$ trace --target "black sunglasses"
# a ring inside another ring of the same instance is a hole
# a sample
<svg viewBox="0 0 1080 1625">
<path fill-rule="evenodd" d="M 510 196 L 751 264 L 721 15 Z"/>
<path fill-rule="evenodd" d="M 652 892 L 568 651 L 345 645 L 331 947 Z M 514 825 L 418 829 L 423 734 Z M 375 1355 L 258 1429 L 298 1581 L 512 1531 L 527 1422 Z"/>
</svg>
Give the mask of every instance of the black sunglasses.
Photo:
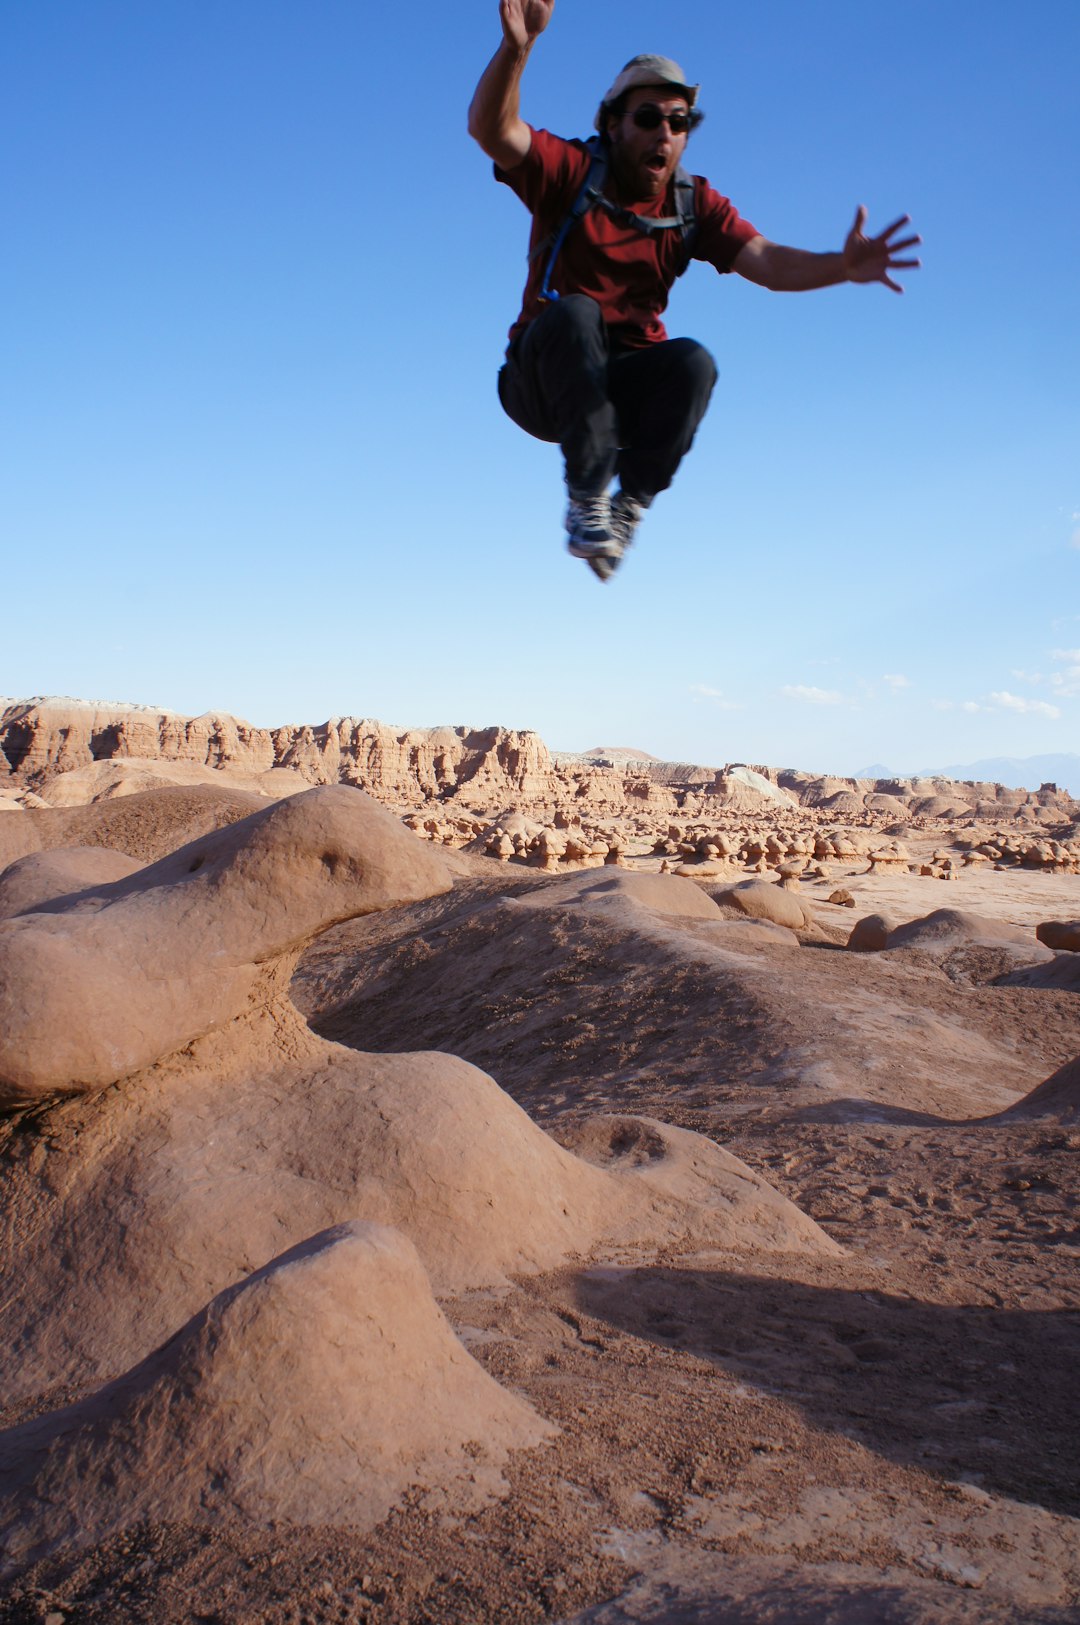
<svg viewBox="0 0 1080 1625">
<path fill-rule="evenodd" d="M 631 115 L 632 121 L 636 127 L 648 131 L 656 130 L 662 123 L 667 123 L 673 135 L 685 134 L 690 130 L 691 122 L 689 113 L 680 110 L 667 114 L 654 104 L 646 103 L 635 108 Z"/>
</svg>

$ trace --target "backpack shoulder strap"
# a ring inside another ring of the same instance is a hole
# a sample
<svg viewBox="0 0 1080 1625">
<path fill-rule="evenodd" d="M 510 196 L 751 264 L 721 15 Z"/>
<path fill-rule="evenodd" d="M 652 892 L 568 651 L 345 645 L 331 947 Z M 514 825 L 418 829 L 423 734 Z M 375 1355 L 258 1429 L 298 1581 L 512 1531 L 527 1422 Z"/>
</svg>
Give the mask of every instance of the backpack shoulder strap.
<svg viewBox="0 0 1080 1625">
<path fill-rule="evenodd" d="M 680 166 L 677 170 L 674 179 L 675 204 L 680 228 L 681 242 L 680 266 L 677 275 L 683 275 L 693 255 L 698 229 L 698 221 L 695 202 L 696 186 L 694 178 Z"/>
<path fill-rule="evenodd" d="M 550 284 L 555 264 L 567 235 L 574 224 L 601 200 L 608 170 L 607 156 L 598 136 L 593 136 L 584 143 L 584 150 L 589 156 L 589 166 L 585 178 L 567 214 L 556 231 L 533 250 L 530 260 L 549 250 L 539 296 L 544 301 L 558 300 L 559 296 Z"/>
</svg>

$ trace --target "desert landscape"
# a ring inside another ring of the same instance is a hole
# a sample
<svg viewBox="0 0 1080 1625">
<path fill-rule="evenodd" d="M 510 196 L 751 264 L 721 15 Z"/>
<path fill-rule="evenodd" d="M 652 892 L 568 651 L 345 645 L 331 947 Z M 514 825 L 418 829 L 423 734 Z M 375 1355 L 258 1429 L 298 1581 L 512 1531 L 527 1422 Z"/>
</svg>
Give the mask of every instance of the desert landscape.
<svg viewBox="0 0 1080 1625">
<path fill-rule="evenodd" d="M 938 779 L 842 779 L 754 763 L 666 763 L 622 745 L 563 755 L 526 730 L 399 729 L 365 718 L 262 730 L 230 717 L 38 697 L 0 709 L 0 1156 L 3 1226 L 0 1620 L 15 1622 L 653 1622 L 1062 1622 L 1080 1619 L 1080 1023 L 1080 803 L 1051 783 L 1024 790 Z"/>
</svg>

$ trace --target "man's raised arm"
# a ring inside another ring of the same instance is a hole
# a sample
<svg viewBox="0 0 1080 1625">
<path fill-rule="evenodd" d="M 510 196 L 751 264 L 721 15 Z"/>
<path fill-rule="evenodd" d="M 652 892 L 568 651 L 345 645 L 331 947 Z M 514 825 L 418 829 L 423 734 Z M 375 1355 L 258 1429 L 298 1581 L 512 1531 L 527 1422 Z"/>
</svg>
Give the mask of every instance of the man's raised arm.
<svg viewBox="0 0 1080 1625">
<path fill-rule="evenodd" d="M 881 282 L 899 294 L 904 289 L 889 275 L 890 271 L 920 267 L 919 259 L 897 258 L 903 251 L 920 243 L 921 238 L 914 234 L 895 241 L 896 233 L 909 224 L 909 216 L 901 216 L 876 237 L 868 238 L 863 232 L 868 212 L 860 205 L 842 251 L 818 253 L 782 246 L 759 236 L 750 240 L 735 258 L 732 269 L 748 280 L 774 291 L 804 291 L 831 286 L 844 282 Z"/>
<path fill-rule="evenodd" d="M 531 129 L 520 117 L 520 81 L 534 42 L 547 26 L 554 8 L 554 0 L 500 0 L 500 18 L 503 34 L 502 42 L 480 80 L 469 108 L 468 131 L 484 151 L 503 169 L 512 169 L 524 159 L 531 147 Z"/>
</svg>

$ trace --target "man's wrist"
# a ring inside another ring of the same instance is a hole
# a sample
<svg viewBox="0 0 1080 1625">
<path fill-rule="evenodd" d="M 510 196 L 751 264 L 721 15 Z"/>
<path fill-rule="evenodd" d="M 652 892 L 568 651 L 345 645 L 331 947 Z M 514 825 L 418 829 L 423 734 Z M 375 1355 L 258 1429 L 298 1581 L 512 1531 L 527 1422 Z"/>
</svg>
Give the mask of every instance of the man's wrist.
<svg viewBox="0 0 1080 1625">
<path fill-rule="evenodd" d="M 524 66 L 535 42 L 532 38 L 523 45 L 519 45 L 504 36 L 500 46 L 500 52 L 508 66 L 513 67 Z"/>
</svg>

